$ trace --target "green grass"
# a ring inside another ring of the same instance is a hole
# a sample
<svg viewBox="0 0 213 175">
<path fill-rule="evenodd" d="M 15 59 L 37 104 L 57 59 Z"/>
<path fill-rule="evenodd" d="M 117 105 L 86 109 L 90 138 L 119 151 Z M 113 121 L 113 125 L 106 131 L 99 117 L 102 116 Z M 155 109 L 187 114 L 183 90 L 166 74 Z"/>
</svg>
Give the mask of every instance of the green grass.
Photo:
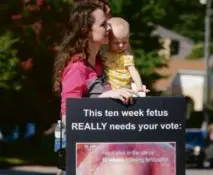
<svg viewBox="0 0 213 175">
<path fill-rule="evenodd" d="M 0 162 L 5 162 L 7 164 L 18 165 L 27 163 L 22 159 L 14 157 L 0 157 Z"/>
</svg>

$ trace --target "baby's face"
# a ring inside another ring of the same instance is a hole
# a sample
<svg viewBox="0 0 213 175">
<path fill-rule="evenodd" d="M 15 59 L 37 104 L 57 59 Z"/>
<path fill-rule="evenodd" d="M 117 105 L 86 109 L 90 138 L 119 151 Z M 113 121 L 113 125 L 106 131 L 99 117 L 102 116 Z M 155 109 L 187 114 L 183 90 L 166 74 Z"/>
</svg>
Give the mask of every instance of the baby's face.
<svg viewBox="0 0 213 175">
<path fill-rule="evenodd" d="M 129 46 L 129 36 L 121 37 L 120 37 L 111 36 L 109 40 L 109 48 L 111 52 L 120 53 L 121 53 L 127 50 Z"/>
</svg>

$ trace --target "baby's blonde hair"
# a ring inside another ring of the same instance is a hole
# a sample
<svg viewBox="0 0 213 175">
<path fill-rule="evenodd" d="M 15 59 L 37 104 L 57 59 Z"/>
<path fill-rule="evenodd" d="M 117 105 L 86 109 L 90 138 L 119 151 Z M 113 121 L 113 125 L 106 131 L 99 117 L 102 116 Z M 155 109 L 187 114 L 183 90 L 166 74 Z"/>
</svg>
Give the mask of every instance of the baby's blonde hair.
<svg viewBox="0 0 213 175">
<path fill-rule="evenodd" d="M 125 37 L 129 35 L 129 23 L 125 20 L 123 18 L 117 17 L 113 17 L 108 20 L 108 24 L 110 25 L 112 32 L 115 37 Z"/>
</svg>

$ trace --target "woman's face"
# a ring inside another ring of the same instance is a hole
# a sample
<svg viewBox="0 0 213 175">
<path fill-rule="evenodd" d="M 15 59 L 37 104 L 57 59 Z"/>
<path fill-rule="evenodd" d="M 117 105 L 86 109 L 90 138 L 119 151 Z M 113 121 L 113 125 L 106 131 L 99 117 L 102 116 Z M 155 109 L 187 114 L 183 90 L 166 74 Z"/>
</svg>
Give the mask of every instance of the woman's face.
<svg viewBox="0 0 213 175">
<path fill-rule="evenodd" d="M 106 22 L 106 18 L 104 12 L 100 9 L 96 9 L 92 14 L 94 19 L 94 23 L 93 23 L 91 31 L 92 41 L 96 43 L 101 44 L 105 43 L 106 38 L 108 38 L 108 33 L 106 29 L 107 24 Z"/>
</svg>

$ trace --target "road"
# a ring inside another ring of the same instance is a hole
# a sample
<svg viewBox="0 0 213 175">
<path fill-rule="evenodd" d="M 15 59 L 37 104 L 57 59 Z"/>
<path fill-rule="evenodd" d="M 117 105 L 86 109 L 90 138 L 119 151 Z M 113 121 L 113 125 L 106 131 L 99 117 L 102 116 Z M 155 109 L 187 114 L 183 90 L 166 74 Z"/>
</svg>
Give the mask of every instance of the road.
<svg viewBox="0 0 213 175">
<path fill-rule="evenodd" d="M 24 166 L 20 167 L 17 167 L 9 170 L 5 169 L 6 170 L 0 169 L 0 175 L 56 175 L 57 170 L 58 169 L 54 167 L 50 167 L 34 166 Z"/>
<path fill-rule="evenodd" d="M 56 175 L 57 169 L 54 167 L 48 167 L 50 168 L 44 167 L 20 167 L 13 170 L 0 170 L 0 175 Z M 213 175 L 213 169 L 209 170 L 186 170 L 186 175 Z"/>
</svg>

